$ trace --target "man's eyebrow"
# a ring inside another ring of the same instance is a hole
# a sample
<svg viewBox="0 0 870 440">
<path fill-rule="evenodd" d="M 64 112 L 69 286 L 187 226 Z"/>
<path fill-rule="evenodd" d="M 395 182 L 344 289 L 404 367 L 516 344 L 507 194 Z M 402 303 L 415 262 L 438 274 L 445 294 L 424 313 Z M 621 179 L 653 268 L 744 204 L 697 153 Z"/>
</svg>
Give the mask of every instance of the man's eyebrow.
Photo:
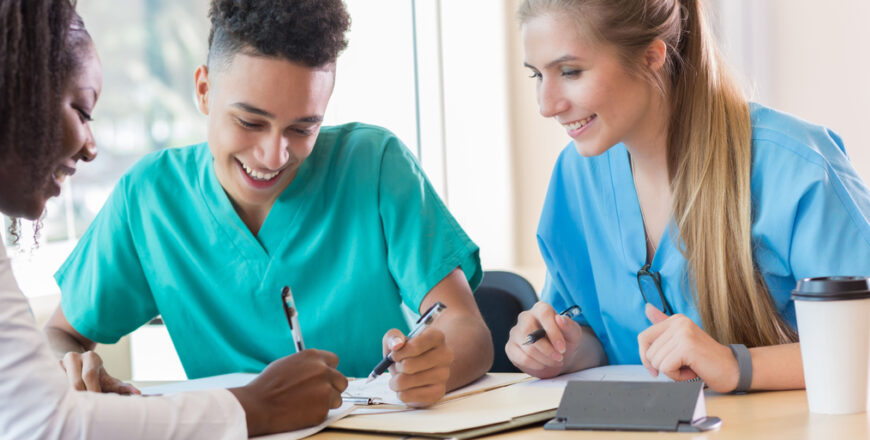
<svg viewBox="0 0 870 440">
<path fill-rule="evenodd" d="M 312 123 L 319 123 L 323 121 L 323 117 L 318 115 L 311 115 L 313 116 L 308 116 L 296 119 L 297 122 Z"/>
<path fill-rule="evenodd" d="M 274 119 L 275 117 L 274 115 L 264 110 L 242 102 L 237 102 L 231 105 L 233 107 L 239 108 L 247 112 L 259 115 L 270 119 Z"/>
<path fill-rule="evenodd" d="M 275 116 L 269 112 L 246 103 L 238 102 L 231 105 L 231 106 L 242 109 L 244 111 L 262 116 L 271 119 L 275 119 Z M 310 123 L 319 123 L 323 121 L 323 116 L 319 115 L 309 115 L 296 119 L 295 122 Z"/>
</svg>

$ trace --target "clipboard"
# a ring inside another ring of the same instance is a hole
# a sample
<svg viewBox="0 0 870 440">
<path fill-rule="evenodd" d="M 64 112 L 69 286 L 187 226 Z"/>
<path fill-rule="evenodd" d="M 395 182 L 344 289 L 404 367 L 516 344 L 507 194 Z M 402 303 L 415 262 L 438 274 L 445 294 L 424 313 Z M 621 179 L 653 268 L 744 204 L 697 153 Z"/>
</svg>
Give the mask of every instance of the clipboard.
<svg viewBox="0 0 870 440">
<path fill-rule="evenodd" d="M 702 382 L 662 382 L 570 381 L 565 389 L 555 418 L 545 424 L 544 428 L 551 430 L 572 430 L 577 429 L 600 430 L 698 432 L 720 428 L 722 421 L 717 417 L 708 417 L 706 413 Z"/>
</svg>

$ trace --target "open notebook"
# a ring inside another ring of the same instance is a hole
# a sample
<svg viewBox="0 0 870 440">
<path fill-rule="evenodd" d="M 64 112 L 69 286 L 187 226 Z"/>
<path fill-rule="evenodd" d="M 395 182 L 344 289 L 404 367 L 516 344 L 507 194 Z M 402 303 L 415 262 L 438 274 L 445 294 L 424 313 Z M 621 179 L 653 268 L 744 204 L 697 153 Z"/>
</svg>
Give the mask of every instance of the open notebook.
<svg viewBox="0 0 870 440">
<path fill-rule="evenodd" d="M 388 412 L 412 411 L 416 409 L 406 407 L 399 399 L 397 394 L 389 388 L 390 373 L 385 373 L 367 385 L 364 379 L 351 380 L 344 395 L 348 396 L 373 398 L 381 404 L 361 406 L 346 402 L 339 408 L 330 411 L 326 420 L 320 425 L 296 431 L 261 437 L 269 439 L 299 439 L 312 435 L 349 414 L 374 414 Z M 188 391 L 237 387 L 246 385 L 258 375 L 252 373 L 234 373 L 140 388 L 144 395 L 165 395 Z M 518 374 L 488 374 L 468 385 L 447 394 L 439 403 L 452 400 L 520 382 L 532 380 L 529 375 Z"/>
</svg>

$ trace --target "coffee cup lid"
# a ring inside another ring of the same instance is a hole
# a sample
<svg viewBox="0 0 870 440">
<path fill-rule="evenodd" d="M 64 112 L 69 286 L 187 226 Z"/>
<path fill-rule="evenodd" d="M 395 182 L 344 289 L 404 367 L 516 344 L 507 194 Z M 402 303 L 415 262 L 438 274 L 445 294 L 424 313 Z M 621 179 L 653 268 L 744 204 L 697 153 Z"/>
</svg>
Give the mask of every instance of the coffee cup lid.
<svg viewBox="0 0 870 440">
<path fill-rule="evenodd" d="M 870 278 L 857 276 L 830 276 L 828 277 L 820 277 L 806 278 L 799 280 L 794 291 L 792 291 L 792 299 L 806 301 L 821 301 L 852 300 L 870 298 Z"/>
</svg>

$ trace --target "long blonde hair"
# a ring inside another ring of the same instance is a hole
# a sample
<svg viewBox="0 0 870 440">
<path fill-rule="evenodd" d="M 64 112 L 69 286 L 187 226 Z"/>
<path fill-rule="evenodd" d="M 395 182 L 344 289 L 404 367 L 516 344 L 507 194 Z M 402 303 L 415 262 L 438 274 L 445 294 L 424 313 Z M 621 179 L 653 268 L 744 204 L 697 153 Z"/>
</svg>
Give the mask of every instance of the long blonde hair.
<svg viewBox="0 0 870 440">
<path fill-rule="evenodd" d="M 750 183 L 752 152 L 750 115 L 747 101 L 740 87 L 722 61 L 705 19 L 700 0 L 525 0 L 519 8 L 518 17 L 521 23 L 541 15 L 566 13 L 576 20 L 582 33 L 617 48 L 627 70 L 644 77 L 666 95 L 671 106 L 668 131 L 667 162 L 673 196 L 673 214 L 678 230 L 679 247 L 688 264 L 687 282 L 694 287 L 694 298 L 705 330 L 720 343 L 742 343 L 752 347 L 797 341 L 797 334 L 780 316 L 753 259 L 752 206 Z M 658 38 L 667 45 L 667 60 L 661 74 L 652 72 L 641 63 L 643 53 Z"/>
</svg>

